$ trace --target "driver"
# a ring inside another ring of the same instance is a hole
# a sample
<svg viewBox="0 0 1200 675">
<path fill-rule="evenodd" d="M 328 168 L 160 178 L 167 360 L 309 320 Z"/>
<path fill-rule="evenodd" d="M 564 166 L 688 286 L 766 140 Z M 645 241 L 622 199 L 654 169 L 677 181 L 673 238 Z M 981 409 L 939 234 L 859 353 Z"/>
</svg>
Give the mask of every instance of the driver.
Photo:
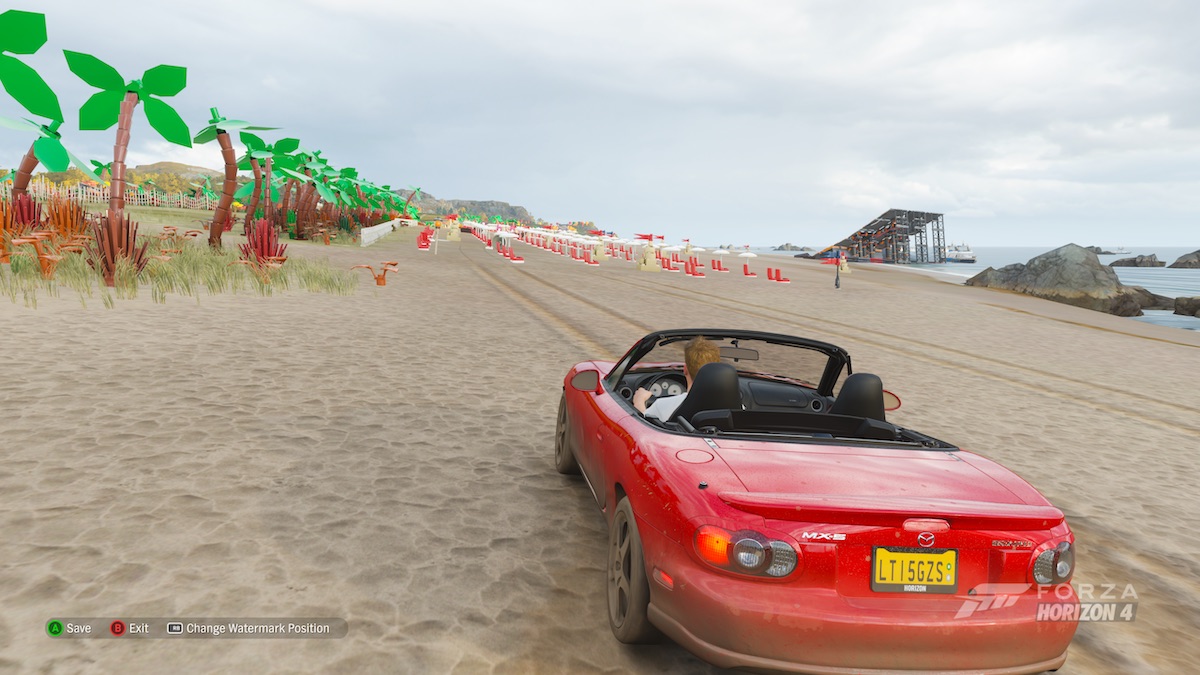
<svg viewBox="0 0 1200 675">
<path fill-rule="evenodd" d="M 686 387 L 690 388 L 695 375 L 703 365 L 721 360 L 718 345 L 698 335 L 685 345 L 684 354 Z M 663 421 L 671 419 L 674 412 L 687 396 L 687 392 L 677 395 L 660 397 L 647 408 L 647 401 L 652 395 L 650 391 L 644 388 L 639 388 L 633 397 L 633 403 L 636 409 L 647 417 L 653 417 Z"/>
</svg>

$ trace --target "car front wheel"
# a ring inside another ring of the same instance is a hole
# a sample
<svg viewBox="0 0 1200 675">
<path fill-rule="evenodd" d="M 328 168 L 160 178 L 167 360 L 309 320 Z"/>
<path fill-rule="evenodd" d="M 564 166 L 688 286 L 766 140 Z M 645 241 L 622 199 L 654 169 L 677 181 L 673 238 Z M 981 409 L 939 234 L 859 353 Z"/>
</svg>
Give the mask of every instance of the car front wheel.
<svg viewBox="0 0 1200 675">
<path fill-rule="evenodd" d="M 644 559 L 636 522 L 629 500 L 625 496 L 618 504 L 610 530 L 607 576 L 607 592 L 610 627 L 615 637 L 621 642 L 629 644 L 643 644 L 656 642 L 661 635 L 648 619 L 649 587 L 646 575 Z"/>
<path fill-rule="evenodd" d="M 560 400 L 555 435 L 555 461 L 556 469 L 560 474 L 573 475 L 580 474 L 580 469 L 570 445 L 570 429 L 565 398 L 565 394 Z"/>
</svg>

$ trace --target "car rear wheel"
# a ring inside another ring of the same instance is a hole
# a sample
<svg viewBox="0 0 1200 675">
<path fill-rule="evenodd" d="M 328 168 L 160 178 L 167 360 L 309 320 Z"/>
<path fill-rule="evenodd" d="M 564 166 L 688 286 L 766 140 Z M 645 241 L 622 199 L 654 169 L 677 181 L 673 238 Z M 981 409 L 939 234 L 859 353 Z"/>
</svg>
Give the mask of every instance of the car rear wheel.
<svg viewBox="0 0 1200 675">
<path fill-rule="evenodd" d="M 570 428 L 565 398 L 565 394 L 560 400 L 555 436 L 555 461 L 556 469 L 560 474 L 575 475 L 580 474 L 580 469 L 570 445 Z"/>
<path fill-rule="evenodd" d="M 628 498 L 622 498 L 617 507 L 610 530 L 609 550 L 607 574 L 607 591 L 610 627 L 615 637 L 621 642 L 629 644 L 644 644 L 658 641 L 660 634 L 648 619 L 649 589 L 642 549 L 635 518 Z"/>
</svg>

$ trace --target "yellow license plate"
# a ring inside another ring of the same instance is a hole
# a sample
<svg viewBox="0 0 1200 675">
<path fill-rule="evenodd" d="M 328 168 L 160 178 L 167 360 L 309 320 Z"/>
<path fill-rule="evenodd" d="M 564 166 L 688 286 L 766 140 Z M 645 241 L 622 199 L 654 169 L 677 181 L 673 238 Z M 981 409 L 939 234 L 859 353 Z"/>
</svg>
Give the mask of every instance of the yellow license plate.
<svg viewBox="0 0 1200 675">
<path fill-rule="evenodd" d="M 874 592 L 928 593 L 955 593 L 957 586 L 957 551 L 952 549 L 920 549 L 875 547 L 873 553 L 873 567 L 871 587 Z"/>
</svg>

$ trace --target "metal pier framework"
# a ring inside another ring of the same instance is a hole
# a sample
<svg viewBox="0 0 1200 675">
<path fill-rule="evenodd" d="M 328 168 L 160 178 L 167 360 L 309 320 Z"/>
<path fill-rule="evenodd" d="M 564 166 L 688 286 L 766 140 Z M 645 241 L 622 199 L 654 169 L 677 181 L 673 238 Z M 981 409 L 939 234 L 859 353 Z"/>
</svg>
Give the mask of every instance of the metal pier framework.
<svg viewBox="0 0 1200 675">
<path fill-rule="evenodd" d="M 897 209 L 892 209 L 877 217 L 845 239 L 824 251 L 845 251 L 847 256 L 851 258 L 880 260 L 890 263 L 943 263 L 946 258 L 946 249 L 943 214 Z"/>
</svg>

